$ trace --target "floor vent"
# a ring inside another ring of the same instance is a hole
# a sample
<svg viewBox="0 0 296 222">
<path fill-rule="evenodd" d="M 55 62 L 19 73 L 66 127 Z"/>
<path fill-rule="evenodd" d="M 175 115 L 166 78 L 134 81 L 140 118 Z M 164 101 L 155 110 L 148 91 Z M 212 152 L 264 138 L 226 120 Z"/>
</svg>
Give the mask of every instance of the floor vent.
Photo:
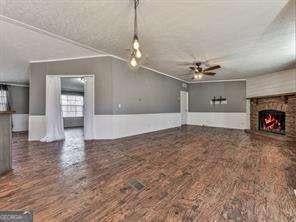
<svg viewBox="0 0 296 222">
<path fill-rule="evenodd" d="M 139 191 L 143 189 L 145 187 L 139 180 L 135 179 L 132 179 L 128 181 L 128 184 L 135 189 Z"/>
</svg>

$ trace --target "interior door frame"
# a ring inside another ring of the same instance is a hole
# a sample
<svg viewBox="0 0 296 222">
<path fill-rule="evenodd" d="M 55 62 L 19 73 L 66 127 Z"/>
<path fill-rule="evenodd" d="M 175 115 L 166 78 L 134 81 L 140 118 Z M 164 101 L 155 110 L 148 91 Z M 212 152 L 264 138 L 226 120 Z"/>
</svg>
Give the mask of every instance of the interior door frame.
<svg viewBox="0 0 296 222">
<path fill-rule="evenodd" d="M 93 102 L 92 100 L 93 104 L 93 112 L 95 117 L 95 75 L 91 74 L 87 74 L 83 75 L 84 74 L 78 75 L 68 75 L 62 74 L 60 75 L 46 75 L 49 76 L 57 76 L 61 78 L 76 78 L 91 77 L 93 78 Z M 96 119 L 93 119 L 93 123 L 95 120 Z M 83 118 L 85 118 L 84 115 Z"/>
<path fill-rule="evenodd" d="M 181 117 L 180 115 L 181 121 L 181 125 L 186 125 L 187 123 L 188 106 L 188 92 L 186 91 L 180 91 L 180 111 Z M 186 102 L 186 106 L 184 110 L 183 108 L 183 103 Z M 185 98 L 185 102 L 184 100 Z"/>
</svg>

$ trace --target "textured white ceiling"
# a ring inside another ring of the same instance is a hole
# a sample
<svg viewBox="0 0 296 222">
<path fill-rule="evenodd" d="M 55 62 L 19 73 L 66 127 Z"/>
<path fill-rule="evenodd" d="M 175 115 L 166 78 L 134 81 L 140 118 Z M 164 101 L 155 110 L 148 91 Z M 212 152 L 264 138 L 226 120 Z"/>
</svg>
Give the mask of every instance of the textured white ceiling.
<svg viewBox="0 0 296 222">
<path fill-rule="evenodd" d="M 235 79 L 268 72 L 272 72 L 287 68 L 294 65 L 295 61 L 295 0 L 184 0 L 141 0 L 139 11 L 139 20 L 140 40 L 144 50 L 145 57 L 143 64 L 164 73 L 176 76 L 187 73 L 188 68 L 181 64 L 195 60 L 207 60 L 210 65 L 219 64 L 223 67 L 215 77 L 205 77 L 204 80 Z M 1 14 L 25 23 L 117 56 L 128 59 L 128 48 L 131 42 L 133 13 L 131 0 L 100 0 L 96 1 L 74 0 L 50 0 L 45 1 L 27 0 L 22 1 L 12 0 L 1 0 Z M 38 51 L 43 51 L 44 47 L 38 47 Z"/>
<path fill-rule="evenodd" d="M 31 30 L 22 26 L 10 23 L 0 19 L 0 31 L 1 29 L 0 38 L 0 82 L 29 82 L 28 72 L 29 62 L 37 60 L 46 60 L 88 56 L 99 54 L 91 50 L 86 49 L 68 42 Z"/>
</svg>

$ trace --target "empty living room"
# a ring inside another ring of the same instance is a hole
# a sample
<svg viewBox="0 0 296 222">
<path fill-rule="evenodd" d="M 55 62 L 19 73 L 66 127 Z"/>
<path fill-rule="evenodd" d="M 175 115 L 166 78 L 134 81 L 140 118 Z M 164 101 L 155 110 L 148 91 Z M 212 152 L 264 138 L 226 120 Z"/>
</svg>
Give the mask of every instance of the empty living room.
<svg viewBox="0 0 296 222">
<path fill-rule="evenodd" d="M 41 0 L 0 0 L 0 222 L 98 222 L 163 222 L 296 222 L 296 0 Z"/>
</svg>

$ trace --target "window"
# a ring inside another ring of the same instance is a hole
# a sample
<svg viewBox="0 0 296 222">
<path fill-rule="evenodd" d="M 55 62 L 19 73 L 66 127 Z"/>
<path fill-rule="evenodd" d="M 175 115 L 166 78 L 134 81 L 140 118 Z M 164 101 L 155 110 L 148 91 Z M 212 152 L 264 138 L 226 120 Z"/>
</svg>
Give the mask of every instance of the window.
<svg viewBox="0 0 296 222">
<path fill-rule="evenodd" d="M 5 88 L 0 87 L 0 111 L 7 111 L 8 109 L 7 93 L 7 90 L 3 89 Z"/>
<path fill-rule="evenodd" d="M 63 117 L 83 117 L 83 104 L 84 104 L 83 100 L 83 96 L 77 95 L 61 95 L 61 105 L 62 109 Z"/>
</svg>

